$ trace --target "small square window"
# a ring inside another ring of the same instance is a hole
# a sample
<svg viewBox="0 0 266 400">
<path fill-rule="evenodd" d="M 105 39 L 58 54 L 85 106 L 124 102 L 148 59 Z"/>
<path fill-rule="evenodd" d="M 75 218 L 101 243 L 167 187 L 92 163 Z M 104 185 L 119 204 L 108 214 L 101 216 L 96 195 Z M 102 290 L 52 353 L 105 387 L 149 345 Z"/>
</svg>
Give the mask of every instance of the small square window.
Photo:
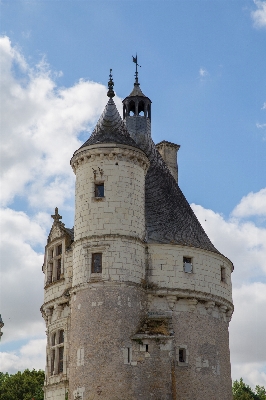
<svg viewBox="0 0 266 400">
<path fill-rule="evenodd" d="M 222 282 L 226 282 L 226 272 L 225 274 L 226 270 L 225 272 L 225 267 L 222 266 L 221 269 L 221 280 Z"/>
<path fill-rule="evenodd" d="M 91 272 L 94 273 L 102 273 L 102 253 L 93 253 L 92 256 L 92 267 Z"/>
<path fill-rule="evenodd" d="M 95 197 L 104 197 L 104 183 L 99 183 L 101 184 L 95 184 Z"/>
<path fill-rule="evenodd" d="M 193 271 L 192 258 L 187 257 L 183 257 L 183 264 L 184 272 L 188 273 L 192 273 Z"/>
</svg>

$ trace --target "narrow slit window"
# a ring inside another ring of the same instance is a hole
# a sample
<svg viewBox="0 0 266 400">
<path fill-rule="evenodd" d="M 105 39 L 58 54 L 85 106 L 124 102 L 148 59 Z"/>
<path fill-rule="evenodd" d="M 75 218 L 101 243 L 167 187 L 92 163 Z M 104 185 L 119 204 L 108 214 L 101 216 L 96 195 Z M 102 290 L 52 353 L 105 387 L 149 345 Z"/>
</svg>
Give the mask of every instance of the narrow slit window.
<svg viewBox="0 0 266 400">
<path fill-rule="evenodd" d="M 193 271 L 193 269 L 192 258 L 187 257 L 183 257 L 183 264 L 184 272 L 188 273 L 192 273 Z"/>
<path fill-rule="evenodd" d="M 225 266 L 224 268 L 222 265 L 221 270 L 221 280 L 222 282 L 226 282 L 226 281 Z"/>
<path fill-rule="evenodd" d="M 131 351 L 129 350 L 131 350 L 129 346 L 127 349 L 127 356 L 128 360 L 127 360 L 129 364 L 131 361 Z"/>
<path fill-rule="evenodd" d="M 57 260 L 57 280 L 59 280 L 61 275 L 61 258 Z"/>
<path fill-rule="evenodd" d="M 179 351 L 179 362 L 184 363 L 186 362 L 186 353 L 185 349 L 180 348 Z"/>
<path fill-rule="evenodd" d="M 92 267 L 91 272 L 94 273 L 102 273 L 102 253 L 93 253 L 92 256 Z"/>
<path fill-rule="evenodd" d="M 101 198 L 104 197 L 104 183 L 99 183 L 101 184 L 95 184 L 95 197 Z"/>
<path fill-rule="evenodd" d="M 146 344 L 145 347 L 145 351 L 148 352 L 148 344 Z"/>
</svg>

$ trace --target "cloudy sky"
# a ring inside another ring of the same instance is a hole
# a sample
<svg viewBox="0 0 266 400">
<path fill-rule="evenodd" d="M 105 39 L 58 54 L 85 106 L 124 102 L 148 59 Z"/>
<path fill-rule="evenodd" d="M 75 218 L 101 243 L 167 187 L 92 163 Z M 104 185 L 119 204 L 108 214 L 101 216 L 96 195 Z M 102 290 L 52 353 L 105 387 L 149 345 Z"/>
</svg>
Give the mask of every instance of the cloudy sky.
<svg viewBox="0 0 266 400">
<path fill-rule="evenodd" d="M 179 152 L 179 184 L 207 233 L 217 248 L 234 262 L 235 270 L 232 277 L 235 311 L 230 327 L 230 342 L 233 380 L 242 378 L 251 385 L 266 385 L 266 316 L 266 56 L 266 1 L 252 0 L 224 1 L 165 0 L 127 1 L 9 1 L 1 0 L 0 60 L 1 64 L 1 274 L 0 310 L 5 324 L 1 345 L 0 366 L 2 371 L 14 372 L 26 368 L 45 368 L 45 329 L 39 311 L 43 298 L 43 275 L 41 271 L 45 242 L 52 223 L 50 216 L 57 205 L 67 227 L 72 227 L 74 216 L 74 176 L 69 164 L 73 152 L 87 139 L 107 101 L 106 90 L 109 68 L 113 68 L 117 105 L 121 111 L 121 99 L 129 94 L 133 85 L 134 65 L 131 57 L 138 51 L 141 89 L 152 101 L 152 135 L 156 143 L 164 139 L 181 145 Z"/>
</svg>

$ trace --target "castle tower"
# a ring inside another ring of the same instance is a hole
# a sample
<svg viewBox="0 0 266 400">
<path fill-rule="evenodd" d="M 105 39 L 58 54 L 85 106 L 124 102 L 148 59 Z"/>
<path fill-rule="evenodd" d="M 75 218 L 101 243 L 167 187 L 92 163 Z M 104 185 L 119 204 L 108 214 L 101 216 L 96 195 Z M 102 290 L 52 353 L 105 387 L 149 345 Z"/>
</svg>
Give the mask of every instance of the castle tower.
<svg viewBox="0 0 266 400">
<path fill-rule="evenodd" d="M 148 159 L 130 137 L 124 125 L 113 100 L 114 95 L 112 78 L 110 77 L 108 95 L 110 99 L 89 140 L 78 150 L 74 153 L 71 164 L 76 176 L 75 237 L 73 248 L 73 277 L 71 293 L 71 342 L 69 372 L 69 391 L 71 396 L 84 395 L 84 400 L 99 395 L 104 399 L 133 398 L 131 381 L 133 371 L 129 367 L 132 361 L 132 343 L 131 338 L 145 315 L 145 292 L 142 286 L 145 275 L 145 222 L 144 207 L 145 174 L 149 165 Z"/>
<path fill-rule="evenodd" d="M 69 400 L 91 400 L 99 397 L 104 400 L 207 400 L 228 400 L 232 399 L 228 334 L 228 325 L 233 311 L 231 285 L 232 263 L 215 248 L 198 221 L 177 183 L 176 153 L 180 146 L 164 141 L 155 146 L 151 137 L 151 100 L 142 93 L 138 80 L 137 59 L 135 57 L 136 71 L 133 91 L 123 101 L 123 122 L 114 103 L 113 79 L 110 72 L 108 102 L 90 138 L 74 154 L 70 162 L 76 177 L 74 230 L 65 228 L 57 209 L 52 217 L 54 221 L 47 242 L 43 270 L 45 274 L 45 300 L 41 309 L 47 326 L 47 361 L 45 385 L 45 400 L 64 400 L 67 392 Z"/>
</svg>

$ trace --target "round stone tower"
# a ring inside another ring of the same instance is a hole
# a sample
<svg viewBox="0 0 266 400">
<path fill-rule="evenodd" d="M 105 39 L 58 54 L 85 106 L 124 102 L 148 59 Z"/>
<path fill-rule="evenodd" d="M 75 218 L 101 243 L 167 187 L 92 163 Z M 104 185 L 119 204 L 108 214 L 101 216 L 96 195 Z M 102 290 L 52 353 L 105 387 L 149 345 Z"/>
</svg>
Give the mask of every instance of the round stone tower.
<svg viewBox="0 0 266 400">
<path fill-rule="evenodd" d="M 143 284 L 145 277 L 145 218 L 144 209 L 145 175 L 149 165 L 148 159 L 130 137 L 112 99 L 114 95 L 112 78 L 110 77 L 108 94 L 109 100 L 101 117 L 93 133 L 87 142 L 75 152 L 71 160 L 72 167 L 76 175 L 75 233 L 73 249 L 73 274 L 71 294 L 71 319 L 69 381 L 69 395 L 71 399 L 80 398 L 88 400 L 100 395 L 102 399 L 126 399 L 133 398 L 131 383 L 132 371 L 129 367 L 132 361 L 132 343 L 130 339 L 136 330 L 144 316 L 145 302 Z"/>
</svg>

